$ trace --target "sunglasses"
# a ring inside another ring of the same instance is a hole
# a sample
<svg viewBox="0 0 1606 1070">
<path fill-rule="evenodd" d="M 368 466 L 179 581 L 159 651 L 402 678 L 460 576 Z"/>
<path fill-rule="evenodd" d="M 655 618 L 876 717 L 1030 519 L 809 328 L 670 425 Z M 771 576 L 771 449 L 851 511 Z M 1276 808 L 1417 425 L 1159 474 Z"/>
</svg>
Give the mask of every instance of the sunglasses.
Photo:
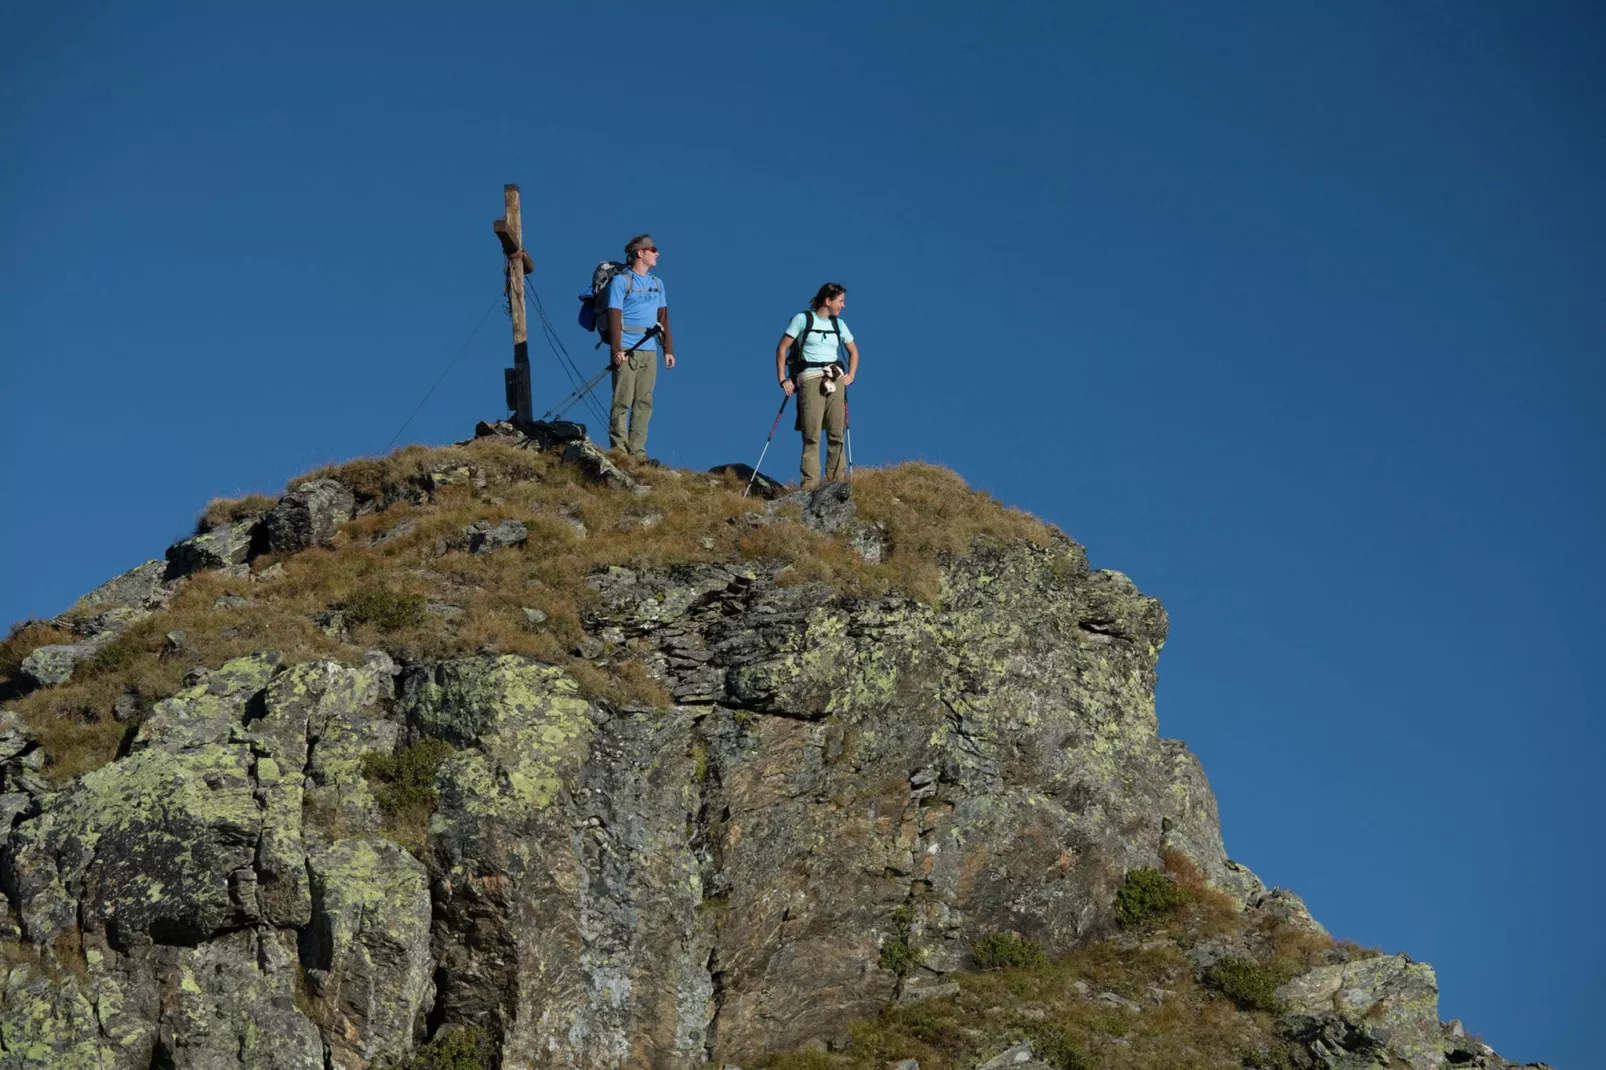
<svg viewBox="0 0 1606 1070">
<path fill-rule="evenodd" d="M 654 246 L 650 246 L 648 247 L 644 247 L 638 251 L 644 252 L 655 253 L 659 252 L 658 248 Z"/>
</svg>

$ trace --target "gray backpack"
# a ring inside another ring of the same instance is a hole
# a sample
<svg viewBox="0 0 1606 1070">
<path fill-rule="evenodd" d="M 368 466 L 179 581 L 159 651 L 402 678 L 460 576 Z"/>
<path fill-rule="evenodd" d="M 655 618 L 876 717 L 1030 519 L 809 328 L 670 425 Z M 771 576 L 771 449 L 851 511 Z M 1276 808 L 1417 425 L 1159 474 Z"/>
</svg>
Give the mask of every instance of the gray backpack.
<svg viewBox="0 0 1606 1070">
<path fill-rule="evenodd" d="M 578 316 L 578 323 L 588 332 L 594 331 L 606 339 L 608 290 L 612 279 L 619 273 L 628 271 L 628 265 L 614 261 L 604 261 L 599 263 L 594 271 L 591 287 L 579 295 L 581 306 Z M 634 290 L 634 277 L 627 279 L 627 295 Z M 651 289 L 660 289 L 655 277 Z"/>
</svg>

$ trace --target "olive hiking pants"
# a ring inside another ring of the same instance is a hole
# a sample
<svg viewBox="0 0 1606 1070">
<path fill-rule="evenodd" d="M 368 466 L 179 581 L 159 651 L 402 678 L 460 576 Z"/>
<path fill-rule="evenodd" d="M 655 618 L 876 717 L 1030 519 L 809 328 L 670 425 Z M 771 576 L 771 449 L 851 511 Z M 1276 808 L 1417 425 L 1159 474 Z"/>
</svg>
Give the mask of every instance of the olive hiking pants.
<svg viewBox="0 0 1606 1070">
<path fill-rule="evenodd" d="M 827 450 L 825 479 L 834 481 L 845 478 L 844 438 L 845 428 L 845 401 L 846 389 L 840 386 L 828 397 L 820 392 L 821 377 L 812 377 L 798 383 L 796 391 L 799 415 L 798 425 L 802 435 L 802 455 L 800 469 L 801 486 L 808 487 L 820 481 L 820 466 L 819 449 L 822 428 L 825 432 Z"/>
<path fill-rule="evenodd" d="M 613 394 L 609 432 L 610 448 L 624 447 L 630 455 L 641 458 L 646 456 L 645 445 L 652 413 L 653 397 L 658 361 L 658 351 L 639 349 L 629 354 L 624 364 L 614 367 L 612 372 Z"/>
</svg>

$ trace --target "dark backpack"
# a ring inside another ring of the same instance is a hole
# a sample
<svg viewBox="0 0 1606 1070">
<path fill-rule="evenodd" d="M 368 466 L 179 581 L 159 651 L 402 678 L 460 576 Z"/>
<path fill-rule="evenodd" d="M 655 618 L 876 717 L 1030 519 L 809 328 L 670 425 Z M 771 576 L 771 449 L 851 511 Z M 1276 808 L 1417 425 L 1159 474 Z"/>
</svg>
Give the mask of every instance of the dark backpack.
<svg viewBox="0 0 1606 1070">
<path fill-rule="evenodd" d="M 788 352 L 787 363 L 787 376 L 795 381 L 806 365 L 803 356 L 803 347 L 809 333 L 829 334 L 835 336 L 836 345 L 833 351 L 838 352 L 843 343 L 837 317 L 829 317 L 830 330 L 816 326 L 818 318 L 812 309 L 804 311 L 806 319 L 804 329 L 794 341 Z M 840 356 L 835 363 L 841 363 Z"/>
</svg>

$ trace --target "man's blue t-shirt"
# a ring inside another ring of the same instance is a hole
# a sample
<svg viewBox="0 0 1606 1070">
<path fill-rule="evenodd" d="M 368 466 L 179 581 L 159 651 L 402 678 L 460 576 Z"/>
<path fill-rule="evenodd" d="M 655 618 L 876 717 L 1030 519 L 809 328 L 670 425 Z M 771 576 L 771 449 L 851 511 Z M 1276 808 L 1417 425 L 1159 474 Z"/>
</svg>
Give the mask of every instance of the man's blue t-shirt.
<svg viewBox="0 0 1606 1070">
<path fill-rule="evenodd" d="M 814 329 L 808 332 L 802 346 L 804 361 L 809 364 L 822 365 L 838 362 L 838 339 L 832 334 L 830 317 L 814 314 Z M 800 312 L 793 316 L 784 334 L 795 339 L 804 335 L 808 318 L 806 313 Z M 840 341 L 843 346 L 855 339 L 844 321 L 839 318 L 836 325 L 840 333 Z"/>
<path fill-rule="evenodd" d="M 658 322 L 657 309 L 667 307 L 662 281 L 650 273 L 642 275 L 627 269 L 614 275 L 609 284 L 607 302 L 608 309 L 618 308 L 622 310 L 622 324 L 621 347 L 628 349 L 642 338 L 645 331 Z M 639 346 L 642 351 L 655 351 L 657 347 L 656 337 Z"/>
</svg>

